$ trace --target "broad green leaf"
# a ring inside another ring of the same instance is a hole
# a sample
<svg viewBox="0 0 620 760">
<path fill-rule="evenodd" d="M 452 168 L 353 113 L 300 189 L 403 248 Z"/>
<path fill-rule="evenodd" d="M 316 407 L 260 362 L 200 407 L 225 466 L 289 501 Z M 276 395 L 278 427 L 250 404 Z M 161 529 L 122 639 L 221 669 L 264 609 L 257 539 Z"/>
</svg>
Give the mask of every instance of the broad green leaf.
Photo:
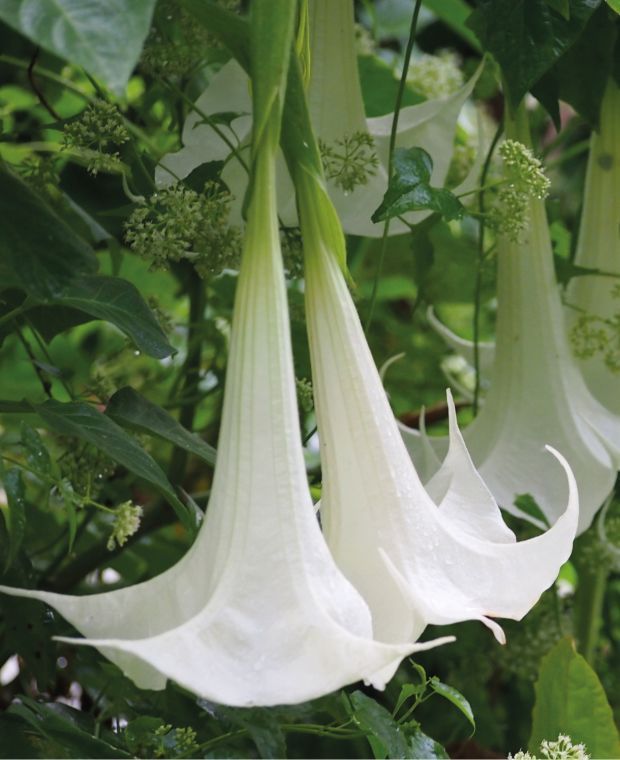
<svg viewBox="0 0 620 760">
<path fill-rule="evenodd" d="M 389 758 L 406 758 L 410 757 L 407 739 L 403 730 L 390 714 L 388 710 L 371 698 L 358 690 L 349 695 L 352 708 L 352 719 L 369 737 L 379 741 Z"/>
<path fill-rule="evenodd" d="M 38 702 L 22 695 L 19 703 L 15 703 L 9 708 L 9 712 L 22 718 L 38 733 L 57 743 L 63 752 L 63 757 L 76 758 L 129 758 L 131 755 L 94 735 L 95 729 L 94 719 L 82 712 L 62 704 L 56 703 L 47 704 Z M 86 730 L 88 725 L 92 724 L 91 730 Z"/>
<path fill-rule="evenodd" d="M 216 450 L 203 441 L 196 435 L 186 429 L 166 411 L 146 399 L 130 387 L 123 387 L 110 398 L 105 413 L 121 426 L 164 439 L 194 454 L 212 465 L 215 463 Z"/>
<path fill-rule="evenodd" d="M 430 209 L 441 214 L 447 221 L 461 217 L 465 210 L 459 200 L 449 191 L 443 188 L 433 188 L 430 183 L 433 167 L 432 159 L 426 151 L 418 147 L 398 148 L 394 151 L 393 173 L 381 204 L 371 217 L 373 222 L 380 221 L 402 215 L 410 211 Z"/>
<path fill-rule="evenodd" d="M 576 652 L 573 640 L 564 638 L 543 658 L 535 688 L 536 697 L 533 712 L 532 732 L 529 744 L 530 752 L 536 752 L 542 740 L 556 740 L 559 734 L 568 734 L 574 743 L 584 743 L 590 756 L 594 758 L 620 758 L 620 739 L 605 692 L 596 674 L 583 657 Z"/>
<path fill-rule="evenodd" d="M 30 39 L 36 44 L 65 59 L 81 66 L 108 86 L 118 95 L 122 94 L 141 52 L 142 46 L 149 30 L 156 0 L 38 0 L 3 0 L 0 4 L 0 19 Z"/>
<path fill-rule="evenodd" d="M 163 358 L 171 355 L 174 351 L 154 316 L 137 289 L 132 283 L 120 278 L 105 276 L 84 276 L 73 281 L 53 300 L 57 304 L 78 309 L 95 317 L 112 323 L 133 340 L 138 348 L 148 354 L 157 358 Z"/>
<path fill-rule="evenodd" d="M 419 729 L 415 729 L 409 740 L 409 753 L 406 757 L 413 758 L 424 758 L 427 760 L 442 759 L 447 759 L 450 757 L 443 746 L 433 739 L 424 733 Z"/>
<path fill-rule="evenodd" d="M 57 644 L 51 639 L 54 632 L 54 620 L 45 606 L 35 600 L 2 595 L 0 605 L 5 623 L 3 627 L 3 643 L 4 651 L 18 654 L 24 663 L 24 670 L 35 677 L 41 690 L 54 683 L 56 676 L 56 660 L 58 655 Z M 10 585 L 24 585 L 24 576 L 18 571 L 11 576 Z M 0 741 L 0 751 L 4 747 Z"/>
<path fill-rule="evenodd" d="M 285 736 L 280 726 L 279 714 L 272 708 L 248 708 L 242 709 L 217 706 L 217 715 L 229 721 L 235 726 L 247 729 L 258 750 L 258 756 L 262 758 L 283 758 L 287 757 Z"/>
<path fill-rule="evenodd" d="M 20 179 L 13 174 L 0 167 L 0 256 L 4 268 L 8 271 L 12 285 L 16 285 L 32 296 L 42 299 L 52 298 L 59 295 L 63 288 L 78 275 L 94 273 L 97 269 L 97 260 L 91 248 L 64 222 Z M 9 285 L 3 277 L 3 287 Z"/>
<path fill-rule="evenodd" d="M 26 524 L 25 493 L 20 470 L 15 467 L 5 472 L 3 479 L 3 484 L 7 499 L 7 510 L 4 514 L 9 538 L 9 551 L 5 563 L 5 569 L 9 568 L 15 560 L 25 535 Z"/>
<path fill-rule="evenodd" d="M 569 0 L 569 18 L 556 10 L 545 0 L 481 0 L 466 23 L 473 29 L 485 50 L 491 52 L 500 65 L 507 85 L 508 96 L 513 106 L 517 106 L 525 94 L 575 42 L 591 15 L 600 4 L 600 0 Z"/>
<path fill-rule="evenodd" d="M 614 11 L 618 14 L 620 14 L 620 0 L 606 0 L 607 5 Z"/>
<path fill-rule="evenodd" d="M 451 702 L 468 720 L 472 727 L 472 732 L 475 731 L 476 725 L 472 709 L 467 699 L 455 688 L 444 683 L 435 676 L 430 679 L 430 687 L 439 695 Z"/>
<path fill-rule="evenodd" d="M 541 522 L 545 525 L 550 525 L 542 510 L 532 495 L 528 493 L 516 495 L 514 501 L 514 505 L 519 508 L 523 512 Z"/>
<path fill-rule="evenodd" d="M 26 451 L 28 465 L 34 470 L 44 475 L 50 474 L 51 466 L 51 459 L 48 451 L 38 431 L 30 426 L 22 420 L 21 427 L 21 442 Z"/>
<path fill-rule="evenodd" d="M 174 508 L 178 516 L 189 529 L 194 530 L 195 526 L 190 518 L 187 510 L 179 500 L 164 473 L 152 457 L 141 448 L 135 440 L 111 419 L 86 403 L 76 402 L 63 403 L 53 400 L 49 400 L 32 408 L 54 430 L 63 435 L 76 436 L 93 445 L 131 472 L 147 481 L 163 495 Z"/>
<path fill-rule="evenodd" d="M 570 5 L 569 0 L 546 0 L 547 4 L 561 15 L 566 19 L 570 19 Z"/>
<path fill-rule="evenodd" d="M 531 90 L 534 95 L 547 110 L 552 117 L 558 130 L 561 128 L 560 118 L 559 101 L 564 101 L 572 105 L 579 114 L 594 127 L 598 128 L 600 113 L 600 107 L 608 76 L 612 70 L 617 31 L 614 24 L 610 22 L 610 14 L 604 3 L 590 18 L 579 37 L 571 47 Z"/>
<path fill-rule="evenodd" d="M 371 117 L 382 116 L 393 111 L 399 85 L 398 81 L 394 76 L 393 68 L 376 55 L 365 55 L 358 57 L 358 68 L 366 116 Z M 406 86 L 403 95 L 402 107 L 404 107 L 422 102 L 424 98 L 413 91 L 410 87 Z"/>
<path fill-rule="evenodd" d="M 466 23 L 468 18 L 471 13 L 471 8 L 465 0 L 423 0 L 423 5 L 429 9 L 451 29 L 476 50 L 479 51 L 480 47 L 478 40 Z M 568 2 L 568 0 L 558 0 L 561 2 Z"/>
</svg>

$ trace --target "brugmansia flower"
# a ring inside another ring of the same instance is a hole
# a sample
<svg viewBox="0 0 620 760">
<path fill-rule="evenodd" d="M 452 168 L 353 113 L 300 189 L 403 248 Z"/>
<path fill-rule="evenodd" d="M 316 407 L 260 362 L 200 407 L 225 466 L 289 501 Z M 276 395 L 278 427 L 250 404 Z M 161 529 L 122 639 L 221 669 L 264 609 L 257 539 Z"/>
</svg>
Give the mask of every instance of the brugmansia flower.
<svg viewBox="0 0 620 760">
<path fill-rule="evenodd" d="M 424 644 L 390 645 L 373 641 L 370 611 L 360 595 L 338 570 L 319 530 L 307 484 L 299 429 L 284 277 L 280 252 L 275 192 L 275 153 L 279 139 L 271 114 L 255 153 L 252 194 L 234 312 L 228 371 L 216 469 L 207 514 L 197 539 L 187 555 L 170 570 L 143 584 L 94 596 L 80 597 L 1 587 L 2 592 L 39 599 L 53 606 L 88 638 L 72 642 L 96 646 L 141 687 L 162 688 L 167 678 L 212 701 L 238 706 L 295 703 L 322 695 L 362 677 L 382 689 L 404 655 L 449 640 L 445 639 Z"/>
<path fill-rule="evenodd" d="M 310 43 L 310 76 L 308 88 L 308 101 L 314 130 L 320 140 L 328 178 L 327 186 L 346 233 L 367 236 L 381 236 L 383 223 L 374 224 L 369 218 L 381 203 L 387 187 L 388 146 L 393 114 L 366 119 L 357 65 L 353 4 L 352 0 L 313 0 L 309 3 Z M 164 158 L 156 176 L 158 184 L 170 184 L 175 177 L 183 178 L 206 161 L 227 160 L 222 176 L 240 206 L 247 183 L 247 172 L 238 157 L 247 165 L 247 137 L 251 123 L 251 105 L 247 76 L 237 62 L 231 60 L 214 76 L 209 86 L 196 102 L 196 109 L 187 117 L 182 134 L 184 148 Z M 400 112 L 396 145 L 406 147 L 416 146 L 424 148 L 432 157 L 434 165 L 431 181 L 434 186 L 443 186 L 451 163 L 456 124 L 463 105 L 471 94 L 480 72 L 480 68 L 469 81 L 450 95 L 403 108 Z M 297 218 L 293 191 L 282 161 L 278 175 L 278 206 L 280 218 L 285 225 L 296 225 Z M 476 184 L 480 166 L 476 163 L 468 176 L 454 192 L 465 192 Z M 395 218 L 390 225 L 391 234 L 406 232 L 410 228 Z M 410 222 L 420 221 L 427 212 L 417 212 L 404 216 Z M 231 146 L 235 147 L 236 155 L 231 154 Z"/>
<path fill-rule="evenodd" d="M 596 269 L 620 276 L 620 130 L 620 87 L 610 78 L 602 103 L 600 125 L 600 131 L 592 134 L 586 179 L 584 199 L 575 263 L 583 267 Z M 605 276 L 590 275 L 573 278 L 569 284 L 566 300 L 569 306 L 567 315 L 573 349 L 580 359 L 579 365 L 588 386 L 593 395 L 610 410 L 620 415 L 620 280 Z"/>
<path fill-rule="evenodd" d="M 592 396 L 581 377 L 567 340 L 560 297 L 554 273 L 551 244 L 543 199 L 529 198 L 529 226 L 517 241 L 500 236 L 497 247 L 498 271 L 498 308 L 495 357 L 490 388 L 480 413 L 463 434 L 475 465 L 498 502 L 508 511 L 524 516 L 514 502 L 517 495 L 531 494 L 551 524 L 558 518 L 561 501 L 567 494 L 566 480 L 557 468 L 550 470 L 541 454 L 546 444 L 552 445 L 566 457 L 579 484 L 580 496 L 579 531 L 585 530 L 613 486 L 620 457 L 620 418 L 611 414 Z M 415 462 L 429 462 L 427 441 L 423 446 L 419 432 L 402 427 L 402 432 Z M 513 137 L 528 142 L 527 125 L 508 124 L 507 129 L 517 130 Z M 448 449 L 447 439 L 429 438 L 430 442 L 440 455 Z M 425 472 L 422 477 L 428 478 L 433 472 Z"/>
<path fill-rule="evenodd" d="M 344 241 L 336 213 L 319 179 L 302 168 L 295 175 L 306 267 L 306 306 L 323 474 L 321 517 L 328 544 L 342 571 L 362 593 L 372 611 L 375 635 L 385 642 L 417 637 L 427 624 L 445 624 L 472 619 L 482 620 L 502 642 L 504 632 L 489 616 L 520 619 L 533 606 L 544 589 L 553 583 L 561 565 L 569 556 L 579 517 L 575 480 L 562 457 L 556 453 L 562 468 L 547 459 L 548 469 L 561 471 L 568 484 L 567 510 L 545 534 L 519 544 L 503 521 L 499 508 L 473 466 L 456 425 L 454 411 L 451 406 L 451 444 L 446 462 L 427 491 L 420 481 L 400 435 L 343 275 Z"/>
</svg>

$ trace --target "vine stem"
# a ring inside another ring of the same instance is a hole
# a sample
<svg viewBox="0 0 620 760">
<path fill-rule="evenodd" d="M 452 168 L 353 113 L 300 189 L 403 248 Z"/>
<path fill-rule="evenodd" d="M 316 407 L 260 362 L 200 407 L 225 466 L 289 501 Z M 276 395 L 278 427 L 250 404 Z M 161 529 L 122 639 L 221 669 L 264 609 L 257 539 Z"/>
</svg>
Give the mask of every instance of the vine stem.
<svg viewBox="0 0 620 760">
<path fill-rule="evenodd" d="M 391 128 L 388 152 L 388 168 L 387 172 L 388 186 L 392 176 L 394 153 L 400 112 L 406 84 L 406 80 L 415 39 L 418 19 L 422 0 L 416 0 L 411 22 L 410 30 L 404 57 L 402 73 L 399 82 Z M 383 267 L 387 246 L 387 241 L 389 233 L 390 219 L 385 219 L 381 243 L 370 302 L 368 315 L 365 326 L 365 332 L 367 333 L 371 325 L 375 310 L 379 281 Z"/>
<path fill-rule="evenodd" d="M 475 383 L 473 402 L 473 411 L 474 415 L 478 414 L 480 390 L 480 352 L 479 348 L 480 338 L 480 319 L 482 288 L 482 277 L 486 256 L 484 248 L 485 226 L 485 214 L 484 194 L 485 184 L 494 151 L 503 131 L 503 122 L 500 121 L 489 147 L 482 169 L 479 182 L 481 189 L 478 200 L 478 209 L 480 217 L 478 236 L 478 244 L 474 298 L 473 336 Z"/>
</svg>

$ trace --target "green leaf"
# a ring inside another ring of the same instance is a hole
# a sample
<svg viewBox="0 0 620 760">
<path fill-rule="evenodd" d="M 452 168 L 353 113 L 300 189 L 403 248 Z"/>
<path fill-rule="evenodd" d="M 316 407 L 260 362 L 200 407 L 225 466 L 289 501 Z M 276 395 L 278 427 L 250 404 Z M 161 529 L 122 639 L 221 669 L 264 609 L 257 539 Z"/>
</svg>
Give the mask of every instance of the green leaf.
<svg viewBox="0 0 620 760">
<path fill-rule="evenodd" d="M 388 758 L 406 758 L 410 757 L 407 739 L 402 728 L 393 718 L 387 709 L 360 691 L 355 691 L 350 696 L 350 701 L 352 708 L 352 719 L 365 733 L 379 742 Z"/>
<path fill-rule="evenodd" d="M 608 76 L 612 71 L 614 51 L 617 35 L 616 27 L 610 20 L 610 15 L 606 5 L 601 5 L 597 11 L 590 17 L 583 31 L 572 46 L 532 89 L 534 95 L 548 111 L 559 130 L 561 126 L 560 121 L 559 100 L 565 101 L 574 107 L 577 112 L 595 128 L 599 127 L 600 107 Z"/>
<path fill-rule="evenodd" d="M 547 4 L 558 13 L 567 20 L 571 19 L 570 18 L 570 5 L 569 0 L 546 0 Z"/>
<path fill-rule="evenodd" d="M 515 108 L 528 90 L 549 70 L 577 39 L 591 15 L 600 4 L 600 0 L 569 0 L 569 18 L 551 7 L 546 0 L 480 0 L 468 21 L 468 25 L 473 29 L 485 50 L 491 52 L 500 65 L 506 82 L 510 102 Z"/>
<path fill-rule="evenodd" d="M 147 481 L 168 500 L 175 510 L 179 518 L 189 530 L 194 531 L 196 527 L 187 510 L 179 500 L 166 476 L 154 459 L 139 446 L 137 442 L 111 419 L 86 403 L 76 402 L 63 403 L 53 400 L 49 400 L 44 403 L 32 407 L 53 430 L 63 435 L 76 436 L 98 448 L 111 458 L 139 477 Z"/>
<path fill-rule="evenodd" d="M 585 743 L 589 756 L 599 758 L 620 758 L 620 739 L 605 692 L 596 674 L 583 657 L 576 652 L 573 640 L 564 638 L 543 658 L 535 688 L 536 697 L 533 712 L 533 723 L 529 747 L 531 752 L 536 752 L 542 740 L 555 740 L 560 733 L 569 735 L 574 743 Z"/>
<path fill-rule="evenodd" d="M 29 426 L 26 422 L 22 420 L 21 425 L 21 442 L 26 451 L 28 465 L 34 470 L 44 475 L 49 474 L 51 469 L 51 459 L 48 451 L 40 435 L 37 430 Z"/>
<path fill-rule="evenodd" d="M 364 103 L 364 109 L 367 117 L 375 117 L 391 113 L 394 109 L 399 83 L 394 76 L 393 69 L 387 63 L 377 56 L 372 55 L 359 56 L 357 62 Z M 406 86 L 403 95 L 402 107 L 413 105 L 424 101 L 423 97 L 414 92 L 411 87 Z"/>
<path fill-rule="evenodd" d="M 614 11 L 618 14 L 620 14 L 620 0 L 606 0 L 607 5 Z"/>
<path fill-rule="evenodd" d="M 18 286 L 27 293 L 41 299 L 51 298 L 59 295 L 63 288 L 78 275 L 94 273 L 97 269 L 97 260 L 91 248 L 64 222 L 23 182 L 13 174 L 0 167 L 0 184 L 2 188 L 0 195 L 0 260 L 12 279 L 11 284 Z M 3 276 L 3 287 L 9 285 Z"/>
<path fill-rule="evenodd" d="M 131 338 L 139 349 L 156 358 L 164 358 L 174 353 L 155 317 L 135 286 L 126 280 L 120 278 L 105 276 L 85 276 L 73 281 L 53 301 L 57 304 L 78 309 L 100 319 L 110 322 Z"/>
<path fill-rule="evenodd" d="M 129 754 L 108 742 L 94 736 L 95 724 L 91 717 L 80 711 L 59 703 L 39 703 L 22 695 L 19 703 L 12 704 L 8 712 L 21 718 L 34 730 L 46 738 L 57 743 L 62 752 L 62 757 L 77 758 L 130 758 Z"/>
<path fill-rule="evenodd" d="M 476 727 L 475 720 L 471 706 L 467 699 L 455 688 L 444 683 L 435 676 L 430 679 L 430 687 L 439 695 L 453 704 L 468 720 L 472 727 L 472 734 Z"/>
<path fill-rule="evenodd" d="M 443 746 L 417 728 L 410 737 L 409 742 L 409 753 L 406 757 L 415 758 L 424 758 L 428 760 L 440 759 L 442 760 L 450 757 Z"/>
<path fill-rule="evenodd" d="M 462 204 L 451 192 L 443 188 L 431 187 L 430 182 L 433 166 L 432 159 L 426 151 L 418 147 L 411 148 L 399 148 L 394 151 L 393 173 L 381 204 L 371 217 L 373 222 L 376 222 L 402 215 L 410 211 L 430 209 L 441 214 L 448 220 L 459 218 L 465 212 Z"/>
<path fill-rule="evenodd" d="M 3 483 L 7 498 L 7 510 L 4 514 L 9 538 L 9 551 L 5 563 L 5 570 L 11 566 L 16 558 L 24 538 L 26 526 L 25 494 L 20 469 L 13 468 L 5 472 Z"/>
<path fill-rule="evenodd" d="M 194 454 L 213 466 L 215 462 L 216 450 L 186 429 L 166 411 L 146 399 L 130 387 L 123 387 L 110 398 L 105 413 L 121 426 L 164 439 Z"/>
<path fill-rule="evenodd" d="M 528 515 L 543 523 L 545 525 L 549 527 L 549 521 L 532 495 L 528 493 L 516 495 L 514 501 L 514 505 Z"/>
<path fill-rule="evenodd" d="M 423 0 L 423 5 L 430 10 L 453 31 L 469 44 L 475 51 L 480 51 L 480 45 L 476 37 L 467 25 L 467 20 L 471 13 L 471 7 L 463 0 Z M 558 0 L 561 2 L 566 2 L 569 0 Z"/>
<path fill-rule="evenodd" d="M 112 89 L 117 95 L 121 95 L 138 60 L 145 39 L 149 29 L 156 0 L 47 0 L 11 0 L 0 3 L 0 19 L 42 47 L 84 68 Z"/>
<path fill-rule="evenodd" d="M 272 708 L 234 708 L 218 706 L 216 715 L 230 721 L 232 725 L 247 729 L 258 750 L 258 756 L 262 758 L 283 758 L 287 757 L 285 736 L 281 728 L 278 713 Z"/>
</svg>

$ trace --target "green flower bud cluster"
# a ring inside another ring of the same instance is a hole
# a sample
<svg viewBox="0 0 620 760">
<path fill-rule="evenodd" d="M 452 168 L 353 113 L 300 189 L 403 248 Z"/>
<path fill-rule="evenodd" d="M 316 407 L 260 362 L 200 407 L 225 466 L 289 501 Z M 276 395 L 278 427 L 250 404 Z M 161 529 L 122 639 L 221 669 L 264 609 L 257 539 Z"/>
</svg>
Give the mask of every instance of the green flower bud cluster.
<svg viewBox="0 0 620 760">
<path fill-rule="evenodd" d="M 26 183 L 37 193 L 42 196 L 48 198 L 54 203 L 59 201 L 61 194 L 59 189 L 60 177 L 57 170 L 54 157 L 48 156 L 33 155 L 28 157 L 17 166 L 17 170 Z"/>
<path fill-rule="evenodd" d="M 326 178 L 342 189 L 346 194 L 352 191 L 358 186 L 364 185 L 368 182 L 368 178 L 375 175 L 379 162 L 374 147 L 374 140 L 368 132 L 358 131 L 341 139 L 329 145 L 319 139 L 319 147 Z"/>
<path fill-rule="evenodd" d="M 80 446 L 78 440 L 73 438 L 66 438 L 62 440 L 65 451 L 59 459 L 59 464 L 62 478 L 71 484 L 73 490 L 81 498 L 95 498 L 101 489 L 105 481 L 113 475 L 116 469 L 116 464 L 106 456 L 98 449 L 90 445 Z"/>
<path fill-rule="evenodd" d="M 463 74 L 459 67 L 457 56 L 449 50 L 443 50 L 437 55 L 423 54 L 410 64 L 407 74 L 407 83 L 427 99 L 431 99 L 448 97 L 463 85 Z"/>
<path fill-rule="evenodd" d="M 197 24 L 194 18 L 182 8 L 178 0 L 166 0 L 158 3 L 155 22 L 147 37 L 140 61 L 141 69 L 147 74 L 154 76 L 185 77 L 204 62 L 205 53 L 209 46 L 215 47 L 214 41 L 201 24 Z"/>
<path fill-rule="evenodd" d="M 568 735 L 560 734 L 556 741 L 544 740 L 541 742 L 539 750 L 540 756 L 540 760 L 590 760 L 590 756 L 587 752 L 586 746 L 582 743 L 574 744 Z M 509 760 L 538 760 L 538 755 L 533 755 L 528 752 L 519 751 L 514 756 L 509 754 Z"/>
<path fill-rule="evenodd" d="M 581 359 L 587 359 L 600 355 L 608 369 L 613 373 L 620 373 L 620 310 L 610 317 L 604 317 L 592 314 L 581 314 L 570 330 L 570 338 L 575 355 Z M 620 300 L 620 285 L 616 284 L 612 289 L 612 297 Z"/>
<path fill-rule="evenodd" d="M 87 170 L 95 177 L 99 171 L 114 172 L 121 171 L 120 153 L 116 152 L 110 152 L 111 146 L 120 146 L 129 140 L 129 134 L 118 109 L 115 105 L 103 100 L 96 100 L 88 106 L 78 118 L 64 125 L 62 142 L 64 148 L 75 150 L 87 160 Z"/>
<path fill-rule="evenodd" d="M 505 140 L 499 148 L 499 154 L 502 160 L 504 184 L 496 193 L 495 204 L 489 215 L 489 222 L 498 232 L 514 242 L 518 243 L 529 224 L 529 199 L 544 199 L 548 194 L 551 182 L 545 174 L 541 163 L 526 146 L 516 140 Z"/>
<path fill-rule="evenodd" d="M 308 413 L 312 410 L 314 406 L 313 389 L 311 381 L 305 378 L 296 378 L 297 397 L 299 406 L 302 411 Z"/>
<path fill-rule="evenodd" d="M 204 192 L 200 194 L 180 184 L 167 188 L 152 195 L 147 202 L 134 210 L 125 225 L 125 238 L 131 250 L 151 263 L 151 269 L 161 269 L 167 267 L 170 261 L 190 260 L 201 276 L 220 273 L 225 267 L 235 267 L 239 261 L 241 248 L 241 234 L 239 228 L 229 225 L 229 210 L 231 195 L 216 182 L 206 182 Z"/>
<path fill-rule="evenodd" d="M 127 542 L 128 538 L 135 534 L 140 526 L 143 510 L 141 506 L 136 505 L 130 500 L 122 503 L 113 510 L 115 517 L 112 532 L 108 539 L 107 546 L 108 550 L 112 551 L 116 546 L 121 547 Z"/>
<path fill-rule="evenodd" d="M 174 758 L 193 757 L 200 748 L 196 740 L 197 736 L 195 730 L 190 727 L 173 729 L 171 724 L 163 724 L 153 732 L 154 741 L 151 744 L 154 750 L 153 755 L 157 758 Z"/>
</svg>

